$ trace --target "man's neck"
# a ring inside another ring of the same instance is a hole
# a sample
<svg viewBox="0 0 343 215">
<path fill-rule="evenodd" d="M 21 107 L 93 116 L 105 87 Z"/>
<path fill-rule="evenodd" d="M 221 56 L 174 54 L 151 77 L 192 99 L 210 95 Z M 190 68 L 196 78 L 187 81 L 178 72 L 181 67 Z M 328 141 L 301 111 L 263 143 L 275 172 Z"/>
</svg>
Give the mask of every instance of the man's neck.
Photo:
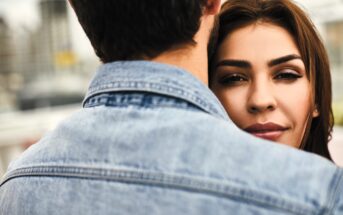
<svg viewBox="0 0 343 215">
<path fill-rule="evenodd" d="M 168 64 L 181 68 L 187 71 L 193 75 L 201 81 L 208 87 L 208 63 L 207 50 L 207 46 L 202 45 L 199 43 L 195 46 L 190 46 L 186 48 L 166 51 L 166 52 L 151 60 L 156 62 Z"/>
<path fill-rule="evenodd" d="M 214 12 L 202 17 L 200 27 L 198 31 L 193 38 L 196 43 L 196 46 L 187 45 L 180 47 L 175 47 L 174 49 L 168 50 L 157 57 L 150 60 L 161 63 L 170 64 L 184 69 L 189 72 L 196 77 L 201 81 L 208 87 L 208 44 L 215 21 Z M 220 5 L 220 1 L 216 2 L 216 6 L 214 9 L 216 13 L 219 11 Z"/>
</svg>

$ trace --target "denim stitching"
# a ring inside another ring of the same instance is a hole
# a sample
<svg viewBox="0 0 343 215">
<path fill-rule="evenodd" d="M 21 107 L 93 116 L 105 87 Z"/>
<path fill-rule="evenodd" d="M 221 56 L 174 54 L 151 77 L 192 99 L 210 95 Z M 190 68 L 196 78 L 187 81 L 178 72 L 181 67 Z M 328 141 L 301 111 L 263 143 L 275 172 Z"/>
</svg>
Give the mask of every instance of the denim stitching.
<svg viewBox="0 0 343 215">
<path fill-rule="evenodd" d="M 108 93 L 110 94 L 106 94 L 96 95 L 92 97 L 85 103 L 84 107 L 87 108 L 99 106 L 103 105 L 111 107 L 121 107 L 126 108 L 131 105 L 136 106 L 140 109 L 155 108 L 155 107 L 160 108 L 162 107 L 167 108 L 174 108 L 190 110 L 199 110 L 199 107 L 192 104 L 183 100 L 178 99 L 173 97 L 168 97 L 155 94 L 156 95 L 146 94 L 142 93 L 142 94 L 137 93 L 129 94 L 124 93 L 120 94 L 114 94 Z"/>
<path fill-rule="evenodd" d="M 38 166 L 34 167 L 26 167 L 18 169 L 8 173 L 0 184 L 0 187 L 10 180 L 15 178 L 27 176 L 44 176 L 67 177 L 84 178 L 88 179 L 117 181 L 119 182 L 139 184 L 147 184 L 152 186 L 167 187 L 172 189 L 187 190 L 193 192 L 205 193 L 211 195 L 227 198 L 242 199 L 259 206 L 274 208 L 296 214 L 303 215 L 316 214 L 316 212 L 302 205 L 302 206 L 295 202 L 290 203 L 289 201 L 258 191 L 221 183 L 217 183 L 213 181 L 206 181 L 202 179 L 168 174 L 133 170 L 109 169 L 82 167 L 73 166 L 69 167 L 63 166 Z"/>
<path fill-rule="evenodd" d="M 208 103 L 198 96 L 191 92 L 186 91 L 187 88 L 183 89 L 178 86 L 169 86 L 165 84 L 155 83 L 151 82 L 147 83 L 148 82 L 129 81 L 125 81 L 117 80 L 119 81 L 109 83 L 91 88 L 89 90 L 88 94 L 84 100 L 83 104 L 85 105 L 86 101 L 93 96 L 100 93 L 110 92 L 123 91 L 134 91 L 152 92 L 160 94 L 165 94 L 171 96 L 175 96 L 176 95 L 188 101 L 209 113 L 213 113 L 222 117 L 222 113 L 219 111 L 212 105 Z"/>
</svg>

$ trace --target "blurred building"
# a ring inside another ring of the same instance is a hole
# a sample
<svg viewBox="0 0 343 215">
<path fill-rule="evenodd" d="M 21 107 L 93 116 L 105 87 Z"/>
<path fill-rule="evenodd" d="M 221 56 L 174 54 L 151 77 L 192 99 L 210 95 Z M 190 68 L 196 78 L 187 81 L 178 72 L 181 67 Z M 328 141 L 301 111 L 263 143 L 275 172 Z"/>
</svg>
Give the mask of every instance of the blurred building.
<svg viewBox="0 0 343 215">
<path fill-rule="evenodd" d="M 31 68 L 24 74 L 25 85 L 19 93 L 17 102 L 19 109 L 23 110 L 74 103 L 79 103 L 82 99 L 84 90 L 83 77 L 75 73 L 75 65 L 78 63 L 77 58 L 72 49 L 68 15 L 67 14 L 67 5 L 65 0 L 41 0 L 39 3 L 39 9 L 41 17 L 41 24 L 36 31 L 32 34 L 29 48 L 30 52 L 26 58 L 30 61 L 27 68 Z"/>
<path fill-rule="evenodd" d="M 70 16 L 67 7 L 66 0 L 37 0 L 38 11 L 40 19 L 39 25 L 33 27 L 18 24 L 14 26 L 9 17 L 4 18 L 0 17 L 0 120 L 0 176 L 2 175 L 10 161 L 22 152 L 25 148 L 34 143 L 48 130 L 52 129 L 56 124 L 68 114 L 79 107 L 82 100 L 92 72 L 89 67 L 84 65 L 74 52 L 71 38 Z M 78 105 L 65 106 L 66 104 L 76 104 Z"/>
<path fill-rule="evenodd" d="M 327 49 L 329 54 L 330 60 L 330 65 L 332 70 L 333 90 L 333 94 L 334 102 L 333 107 L 335 115 L 335 120 L 336 124 L 343 125 L 343 1 L 335 1 L 331 0 L 324 6 L 320 7 L 317 9 L 324 31 L 324 36 Z"/>
<path fill-rule="evenodd" d="M 37 31 L 34 36 L 34 47 L 36 55 L 35 56 L 36 69 L 37 75 L 50 76 L 55 75 L 57 71 L 61 69 L 59 66 L 68 66 L 75 63 L 75 60 L 72 56 L 71 43 L 70 38 L 70 34 L 68 24 L 67 9 L 66 0 L 44 0 L 39 3 L 39 5 L 41 16 L 41 26 Z M 69 62 L 63 62 L 63 60 L 67 61 Z M 66 59 L 69 57 L 71 59 Z"/>
<path fill-rule="evenodd" d="M 5 19 L 0 14 L 0 73 L 0 112 L 13 108 L 15 104 L 15 98 L 14 85 L 11 83 L 15 76 L 15 61 L 14 56 L 15 56 L 14 52 L 15 50 L 13 37 L 12 39 L 11 34 L 11 30 L 8 25 Z"/>
<path fill-rule="evenodd" d="M 320 33 L 322 37 L 329 55 L 331 70 L 332 74 L 333 94 L 333 107 L 335 118 L 335 124 L 343 126 L 343 39 L 343 1 L 339 0 L 328 0 L 324 1 L 318 0 L 296 0 L 308 12 L 314 22 Z"/>
<path fill-rule="evenodd" d="M 0 15 L 0 64 L 0 68 L 2 68 L 0 71 L 0 106 L 3 106 L 2 107 L 6 105 L 5 96 L 8 87 L 7 84 L 7 77 L 11 72 L 12 71 L 11 64 L 8 60 L 8 56 L 10 55 L 10 39 L 8 31 L 8 27 L 7 24 L 4 19 Z"/>
<path fill-rule="evenodd" d="M 12 59 L 9 57 L 11 54 L 11 40 L 9 30 L 9 28 L 4 18 L 0 16 L 0 48 L 1 46 L 0 53 L 0 69 L 1 67 L 0 73 L 2 76 L 6 76 L 8 74 L 12 72 L 11 63 L 8 61 Z M 3 82 L 2 81 L 0 86 L 2 86 L 7 85 Z"/>
<path fill-rule="evenodd" d="M 38 0 L 38 10 L 40 18 L 40 25 L 35 28 L 29 28 L 25 25 L 14 28 L 10 28 L 6 23 L 4 19 L 0 19 L 0 53 L 1 57 L 0 66 L 0 110 L 15 109 L 24 110 L 75 103 L 81 103 L 92 71 L 85 71 L 89 66 L 84 66 L 84 62 L 78 58 L 73 49 L 71 30 L 70 23 L 71 22 L 66 0 Z M 95 61 L 89 61 L 96 67 Z"/>
</svg>

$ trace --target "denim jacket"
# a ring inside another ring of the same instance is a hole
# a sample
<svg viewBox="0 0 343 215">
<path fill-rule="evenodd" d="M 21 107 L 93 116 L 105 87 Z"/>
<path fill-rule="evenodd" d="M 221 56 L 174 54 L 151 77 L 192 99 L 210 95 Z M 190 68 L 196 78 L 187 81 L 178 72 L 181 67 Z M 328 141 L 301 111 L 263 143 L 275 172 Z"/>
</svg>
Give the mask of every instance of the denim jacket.
<svg viewBox="0 0 343 215">
<path fill-rule="evenodd" d="M 189 73 L 173 66 L 143 61 L 108 63 L 100 67 L 92 81 L 84 101 L 84 107 L 23 153 L 21 157 L 12 163 L 2 181 L 0 189 L 0 215 L 7 215 L 102 214 L 168 214 L 172 215 L 187 214 L 298 214 L 306 215 L 343 214 L 343 170 L 321 157 L 285 146 L 256 138 L 240 130 L 231 122 L 220 103 L 208 88 Z"/>
</svg>

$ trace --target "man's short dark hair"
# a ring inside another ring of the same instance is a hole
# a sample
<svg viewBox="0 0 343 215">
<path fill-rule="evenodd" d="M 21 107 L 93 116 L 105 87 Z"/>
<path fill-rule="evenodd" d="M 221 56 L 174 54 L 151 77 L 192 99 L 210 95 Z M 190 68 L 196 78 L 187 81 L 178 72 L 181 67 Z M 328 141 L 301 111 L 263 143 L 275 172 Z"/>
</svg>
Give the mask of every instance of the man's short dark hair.
<svg viewBox="0 0 343 215">
<path fill-rule="evenodd" d="M 94 49 L 101 61 L 105 63 L 120 60 L 133 60 L 149 58 L 153 58 L 165 51 L 179 45 L 188 44 L 195 44 L 193 38 L 200 26 L 200 20 L 206 0 L 70 0 L 71 3 L 83 28 L 91 42 Z"/>
</svg>

